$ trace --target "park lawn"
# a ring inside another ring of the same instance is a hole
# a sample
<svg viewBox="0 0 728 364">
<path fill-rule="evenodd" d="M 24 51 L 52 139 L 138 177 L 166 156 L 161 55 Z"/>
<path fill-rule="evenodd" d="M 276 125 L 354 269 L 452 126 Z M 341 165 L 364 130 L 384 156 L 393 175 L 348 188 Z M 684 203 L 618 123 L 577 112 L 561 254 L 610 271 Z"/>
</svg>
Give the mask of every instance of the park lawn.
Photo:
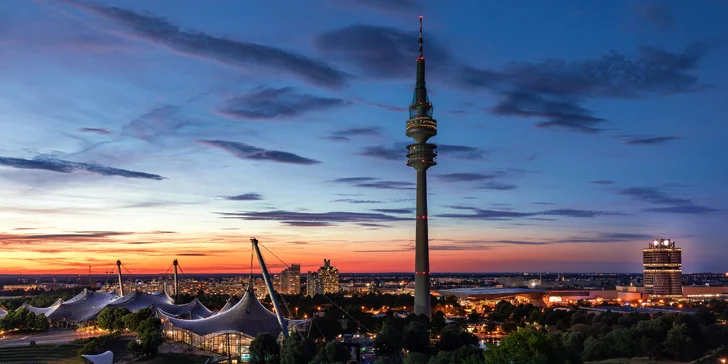
<svg viewBox="0 0 728 364">
<path fill-rule="evenodd" d="M 81 345 L 71 344 L 62 344 L 60 345 L 47 345 L 25 346 L 0 348 L 0 356 L 2 364 L 29 363 L 53 363 L 74 364 L 83 362 L 77 356 L 77 351 Z"/>
<path fill-rule="evenodd" d="M 633 358 L 629 359 L 625 358 L 617 358 L 613 359 L 610 359 L 602 361 L 585 362 L 585 364 L 686 364 L 683 362 L 674 361 L 666 360 L 657 360 L 645 358 Z"/>
</svg>

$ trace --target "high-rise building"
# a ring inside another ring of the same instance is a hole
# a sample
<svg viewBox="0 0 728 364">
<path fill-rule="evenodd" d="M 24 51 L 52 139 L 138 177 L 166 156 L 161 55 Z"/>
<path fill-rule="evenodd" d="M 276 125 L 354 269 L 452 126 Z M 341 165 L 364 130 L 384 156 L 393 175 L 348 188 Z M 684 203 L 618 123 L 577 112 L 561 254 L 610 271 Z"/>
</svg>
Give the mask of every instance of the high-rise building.
<svg viewBox="0 0 728 364">
<path fill-rule="evenodd" d="M 437 155 L 435 151 L 437 146 L 426 141 L 437 134 L 437 123 L 433 116 L 433 108 L 428 97 L 425 82 L 425 60 L 423 53 L 422 16 L 420 16 L 419 53 L 417 60 L 416 84 L 412 102 L 409 109 L 409 118 L 406 122 L 406 135 L 416 142 L 407 146 L 407 165 L 413 167 L 416 171 L 417 176 L 416 193 L 416 221 L 415 258 L 415 292 L 414 313 L 418 315 L 423 314 L 430 318 L 431 312 L 430 285 L 427 198 L 427 183 L 426 172 L 429 167 L 436 165 L 435 159 Z"/>
<path fill-rule="evenodd" d="M 280 280 L 281 284 L 279 293 L 288 294 L 300 294 L 301 290 L 300 268 L 300 264 L 292 264 L 291 266 L 283 270 L 280 275 Z"/>
<path fill-rule="evenodd" d="M 307 274 L 306 289 L 306 294 L 309 296 L 313 296 L 317 294 L 324 294 L 323 285 L 319 276 L 317 272 L 313 272 L 309 271 Z"/>
<path fill-rule="evenodd" d="M 324 259 L 324 266 L 320 267 L 318 271 L 318 276 L 323 287 L 323 293 L 337 293 L 340 291 L 339 282 L 339 273 L 338 269 L 330 264 L 331 261 Z"/>
<path fill-rule="evenodd" d="M 682 275 L 681 248 L 677 248 L 674 241 L 667 239 L 659 239 L 651 242 L 648 248 L 643 249 L 643 262 L 644 268 L 643 273 L 644 289 L 644 293 L 652 297 L 656 297 L 677 298 L 682 297 Z"/>
</svg>

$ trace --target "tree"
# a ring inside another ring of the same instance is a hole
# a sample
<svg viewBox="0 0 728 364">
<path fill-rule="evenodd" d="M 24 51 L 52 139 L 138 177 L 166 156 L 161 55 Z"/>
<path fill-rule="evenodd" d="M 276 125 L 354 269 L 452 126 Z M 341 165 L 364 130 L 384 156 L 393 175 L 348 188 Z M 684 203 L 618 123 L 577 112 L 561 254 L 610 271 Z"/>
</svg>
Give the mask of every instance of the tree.
<svg viewBox="0 0 728 364">
<path fill-rule="evenodd" d="M 580 332 L 567 332 L 562 337 L 562 343 L 566 351 L 572 351 L 580 355 L 583 352 L 584 348 L 585 335 Z"/>
<path fill-rule="evenodd" d="M 377 335 L 374 341 L 374 349 L 378 356 L 382 356 L 399 355 L 402 347 L 401 336 L 400 332 L 392 325 L 388 324 L 385 324 L 382 329 Z"/>
<path fill-rule="evenodd" d="M 723 310 L 720 316 L 720 319 L 725 321 L 728 320 L 728 309 L 724 309 L 726 310 Z"/>
<path fill-rule="evenodd" d="M 439 310 L 432 315 L 432 319 L 430 323 L 431 327 L 431 332 L 434 334 L 440 333 L 445 326 L 446 326 L 446 322 L 444 313 Z"/>
<path fill-rule="evenodd" d="M 445 351 L 454 351 L 462 347 L 475 345 L 479 342 L 476 337 L 470 333 L 462 330 L 457 324 L 448 324 L 442 331 L 440 336 L 439 347 Z"/>
<path fill-rule="evenodd" d="M 346 347 L 337 341 L 331 341 L 324 346 L 316 355 L 313 361 L 309 364 L 325 364 L 346 363 L 350 358 L 350 354 Z"/>
<path fill-rule="evenodd" d="M 611 353 L 611 347 L 607 341 L 598 339 L 593 336 L 586 339 L 584 343 L 583 358 L 586 361 L 597 361 L 604 360 L 610 357 Z"/>
<path fill-rule="evenodd" d="M 621 316 L 617 321 L 618 325 L 623 327 L 626 328 L 630 328 L 637 324 L 637 319 L 631 316 L 625 315 L 626 316 Z"/>
<path fill-rule="evenodd" d="M 298 335 L 294 334 L 285 339 L 281 348 L 280 355 L 280 364 L 292 364 L 307 363 L 313 359 L 313 354 L 315 351 L 315 345 L 308 339 L 303 339 Z"/>
<path fill-rule="evenodd" d="M 485 352 L 486 363 L 491 364 L 505 364 L 520 363 L 537 364 L 566 363 L 567 359 L 560 341 L 558 337 L 550 336 L 547 333 L 530 328 L 525 328 L 509 335 L 501 341 L 499 346 L 489 347 Z"/>
<path fill-rule="evenodd" d="M 580 312 L 575 312 L 571 317 L 570 322 L 570 326 L 573 326 L 579 324 L 586 324 L 587 322 L 587 316 Z"/>
<path fill-rule="evenodd" d="M 417 352 L 427 354 L 429 353 L 429 334 L 426 325 L 418 321 L 414 321 L 407 324 L 403 331 L 402 340 L 402 346 L 410 352 Z"/>
<path fill-rule="evenodd" d="M 164 339 L 162 335 L 162 325 L 160 319 L 153 317 L 149 317 L 140 323 L 137 328 L 138 339 L 129 343 L 128 346 L 128 350 L 136 357 L 148 356 L 152 357 L 156 355 L 159 346 L 163 343 Z"/>
<path fill-rule="evenodd" d="M 398 354 L 393 356 L 386 356 L 378 357 L 374 363 L 375 364 L 401 364 L 402 362 L 401 358 Z"/>
<path fill-rule="evenodd" d="M 270 333 L 258 333 L 252 341 L 249 347 L 251 357 L 250 362 L 252 364 L 264 364 L 269 363 L 269 359 L 273 358 L 277 359 L 280 354 L 280 348 L 275 338 Z"/>
<path fill-rule="evenodd" d="M 484 363 L 483 351 L 480 347 L 470 346 L 463 346 L 454 351 L 452 355 L 452 363 L 459 363 L 457 364 L 466 363 L 474 364 L 477 363 Z"/>
<path fill-rule="evenodd" d="M 105 307 L 99 314 L 97 317 L 97 325 L 101 328 L 106 329 L 112 331 L 119 331 L 125 328 L 123 317 L 131 313 L 128 309 L 124 308 Z"/>
<path fill-rule="evenodd" d="M 144 308 L 136 312 L 125 315 L 122 320 L 125 328 L 131 331 L 136 331 L 140 323 L 144 320 L 148 318 L 153 316 L 152 310 L 148 308 Z"/>
<path fill-rule="evenodd" d="M 684 323 L 674 324 L 668 332 L 665 340 L 663 344 L 666 351 L 672 355 L 675 360 L 683 360 L 689 357 L 688 352 L 689 347 L 693 344 L 693 340 L 688 335 L 688 326 Z"/>
<path fill-rule="evenodd" d="M 403 364 L 428 364 L 429 358 L 428 356 L 422 353 L 416 352 L 410 352 L 405 358 Z"/>
</svg>

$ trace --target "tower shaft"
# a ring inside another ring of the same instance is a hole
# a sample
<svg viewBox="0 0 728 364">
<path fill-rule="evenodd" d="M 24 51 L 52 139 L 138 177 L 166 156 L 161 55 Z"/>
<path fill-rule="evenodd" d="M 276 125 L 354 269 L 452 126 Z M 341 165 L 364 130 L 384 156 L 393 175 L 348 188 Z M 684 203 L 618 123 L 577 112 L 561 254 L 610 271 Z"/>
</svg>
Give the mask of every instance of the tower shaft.
<svg viewBox="0 0 728 364">
<path fill-rule="evenodd" d="M 416 227 L 415 262 L 415 296 L 414 313 L 417 315 L 424 314 L 429 317 L 431 313 L 430 286 L 429 257 L 429 246 L 427 212 L 427 184 L 426 169 L 418 169 L 417 172 Z"/>
</svg>

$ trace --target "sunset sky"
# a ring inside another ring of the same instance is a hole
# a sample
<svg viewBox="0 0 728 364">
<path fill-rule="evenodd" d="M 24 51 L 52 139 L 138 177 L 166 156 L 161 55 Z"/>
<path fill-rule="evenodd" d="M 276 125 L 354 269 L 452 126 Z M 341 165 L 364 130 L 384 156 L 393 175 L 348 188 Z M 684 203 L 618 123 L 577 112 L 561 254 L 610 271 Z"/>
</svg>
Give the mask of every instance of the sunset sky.
<svg viewBox="0 0 728 364">
<path fill-rule="evenodd" d="M 405 165 L 405 122 L 414 84 L 419 14 L 424 16 L 428 87 L 438 125 L 439 164 L 428 171 L 431 272 L 549 271 L 554 272 L 640 272 L 642 248 L 655 237 L 673 238 L 683 250 L 684 272 L 728 271 L 728 151 L 728 42 L 727 1 L 434 1 L 398 0 L 98 1 L 6 0 L 0 6 L 0 273 L 75 273 L 108 271 L 119 258 L 131 273 L 165 272 L 175 257 L 186 272 L 248 272 L 252 236 L 287 263 L 301 263 L 303 271 L 317 269 L 326 257 L 343 272 L 409 272 L 414 270 L 414 170 Z M 264 250 L 273 273 L 284 265 Z"/>
</svg>

